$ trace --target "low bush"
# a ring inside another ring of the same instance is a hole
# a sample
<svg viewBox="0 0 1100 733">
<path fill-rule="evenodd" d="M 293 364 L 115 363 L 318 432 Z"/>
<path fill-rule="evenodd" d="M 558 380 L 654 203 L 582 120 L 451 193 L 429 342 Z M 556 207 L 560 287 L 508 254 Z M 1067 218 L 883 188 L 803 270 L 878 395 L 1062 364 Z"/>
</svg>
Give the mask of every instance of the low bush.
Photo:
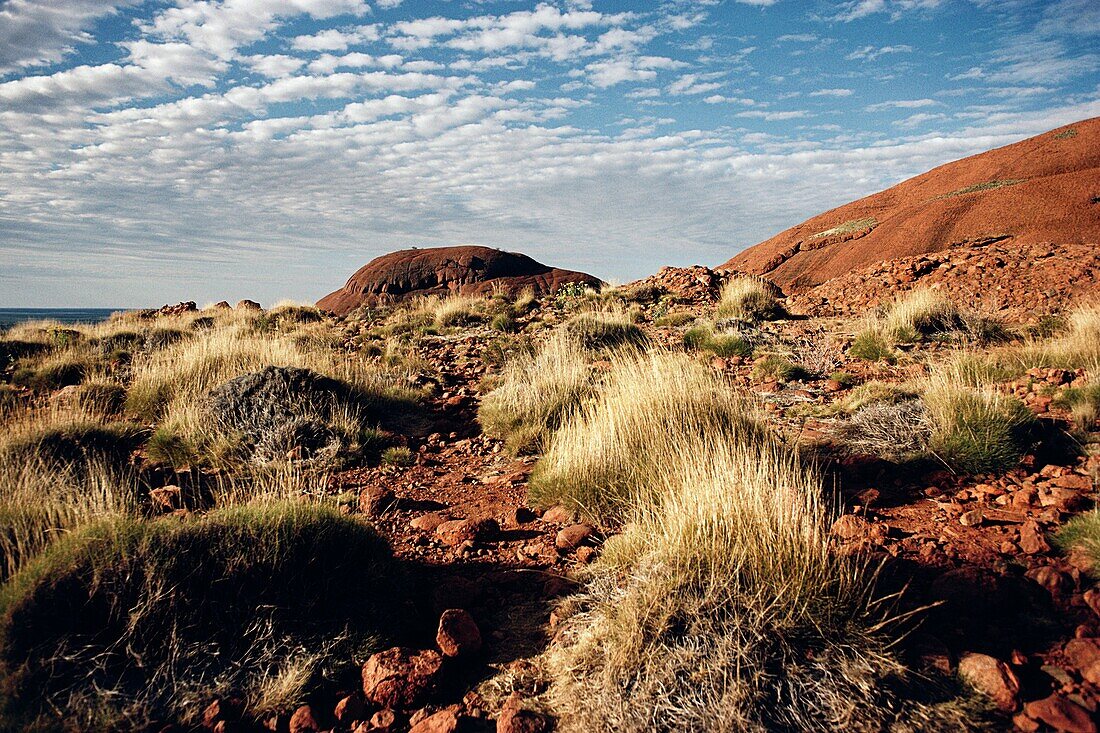
<svg viewBox="0 0 1100 733">
<path fill-rule="evenodd" d="M 298 503 L 222 510 L 187 520 L 118 518 L 87 526 L 52 544 L 0 589 L 0 685 L 4 691 L 3 721 L 9 729 L 21 726 L 59 727 L 63 724 L 83 730 L 136 729 L 159 717 L 194 724 L 206 700 L 231 694 L 255 701 L 266 683 L 288 665 L 313 657 L 319 664 L 305 673 L 291 702 L 298 702 L 327 675 L 354 673 L 369 649 L 397 626 L 398 580 L 386 543 L 365 524 L 330 509 Z"/>
<path fill-rule="evenodd" d="M 103 422 L 93 416 L 79 414 L 38 417 L 6 425 L 7 432 L 0 441 L 0 461 L 40 460 L 50 465 L 61 467 L 75 465 L 92 460 L 101 461 L 111 465 L 126 464 L 130 455 L 140 444 L 145 431 L 139 426 L 123 421 Z"/>
<path fill-rule="evenodd" d="M 1094 373 L 1090 382 L 1087 386 L 1066 388 L 1055 401 L 1057 405 L 1070 409 L 1076 427 L 1081 430 L 1088 430 L 1100 417 L 1100 381 Z"/>
<path fill-rule="evenodd" d="M 1080 553 L 1084 555 L 1089 576 L 1095 578 L 1100 577 L 1100 510 L 1095 509 L 1073 518 L 1063 525 L 1054 536 L 1055 543 L 1065 553 L 1069 554 Z"/>
<path fill-rule="evenodd" d="M 770 378 L 774 378 L 780 381 L 795 381 L 807 378 L 809 374 L 802 366 L 791 361 L 788 357 L 777 354 L 769 354 L 757 362 L 753 370 L 753 378 L 760 380 Z"/>
<path fill-rule="evenodd" d="M 12 383 L 40 391 L 48 391 L 79 384 L 92 369 L 93 363 L 86 354 L 68 351 L 51 354 L 36 363 L 18 366 L 12 374 Z"/>
<path fill-rule="evenodd" d="M 490 327 L 494 330 L 506 333 L 510 333 L 518 330 L 518 325 L 515 319 L 509 313 L 500 313 L 494 317 L 490 323 Z"/>
<path fill-rule="evenodd" d="M 924 454 L 928 449 L 932 433 L 932 424 L 922 401 L 917 398 L 898 401 L 878 401 L 862 407 L 853 414 L 844 429 L 844 437 L 850 445 L 864 452 L 890 459 L 903 460 Z"/>
<path fill-rule="evenodd" d="M 849 349 L 849 354 L 854 358 L 872 362 L 885 361 L 892 361 L 895 355 L 891 344 L 877 328 L 867 327 L 857 333 Z"/>
<path fill-rule="evenodd" d="M 410 466 L 414 464 L 417 456 L 408 448 L 403 446 L 387 448 L 381 452 L 381 462 L 385 465 L 404 467 Z"/>
<path fill-rule="evenodd" d="M 837 404 L 837 410 L 851 414 L 867 406 L 877 404 L 892 404 L 919 397 L 919 391 L 905 386 L 873 380 L 856 387 Z"/>
<path fill-rule="evenodd" d="M 996 472 L 1007 470 L 1017 464 L 1027 446 L 1036 417 L 1018 398 L 988 388 L 974 387 L 962 384 L 946 375 L 935 376 L 922 398 L 933 426 L 928 450 L 956 470 L 971 473 Z"/>
<path fill-rule="evenodd" d="M 751 356 L 753 350 L 751 344 L 742 337 L 739 333 L 729 332 L 715 334 L 708 325 L 698 325 L 686 331 L 683 338 L 685 347 L 689 349 L 707 351 L 717 356 L 728 357 L 746 357 Z"/>
<path fill-rule="evenodd" d="M 718 318 L 734 318 L 751 322 L 776 319 L 784 315 L 784 310 L 778 299 L 778 288 L 762 279 L 748 276 L 737 276 L 728 281 L 721 290 L 717 312 Z"/>
<path fill-rule="evenodd" d="M 883 319 L 884 334 L 896 342 L 905 343 L 916 341 L 922 338 L 957 330 L 964 324 L 959 310 L 947 296 L 939 292 L 924 288 L 918 288 L 897 299 L 888 309 Z"/>
<path fill-rule="evenodd" d="M 591 311 L 576 315 L 563 326 L 564 333 L 579 343 L 584 349 L 591 350 L 610 349 L 625 346 L 643 346 L 649 341 L 642 329 L 634 323 L 627 313 L 620 311 Z"/>
<path fill-rule="evenodd" d="M 654 325 L 660 327 L 675 327 L 685 325 L 695 320 L 695 315 L 689 311 L 677 311 L 666 314 L 655 319 Z"/>
</svg>

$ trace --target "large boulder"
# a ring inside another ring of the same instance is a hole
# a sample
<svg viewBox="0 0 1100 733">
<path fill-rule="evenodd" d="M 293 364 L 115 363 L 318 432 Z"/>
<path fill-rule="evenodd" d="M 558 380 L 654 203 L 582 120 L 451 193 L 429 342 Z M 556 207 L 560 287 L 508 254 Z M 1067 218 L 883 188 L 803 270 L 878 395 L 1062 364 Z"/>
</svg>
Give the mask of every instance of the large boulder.
<svg viewBox="0 0 1100 733">
<path fill-rule="evenodd" d="M 363 305 L 369 305 L 388 298 L 402 298 L 415 295 L 448 294 L 482 294 L 500 291 L 516 292 L 529 286 L 539 293 L 553 292 L 563 285 L 574 283 L 595 287 L 602 285 L 599 279 L 584 273 L 546 266 L 525 255 L 479 246 L 458 246 L 397 251 L 374 259 L 355 273 L 343 287 L 316 302 L 319 308 L 343 315 Z"/>
<path fill-rule="evenodd" d="M 343 412 L 355 413 L 357 398 L 345 384 L 306 369 L 269 366 L 260 371 L 234 378 L 214 389 L 209 395 L 208 408 L 211 416 L 220 429 L 243 435 L 252 449 L 252 458 L 260 463 L 285 458 L 293 450 L 299 458 L 332 458 L 344 447 L 342 437 L 332 428 L 333 416 Z"/>
</svg>

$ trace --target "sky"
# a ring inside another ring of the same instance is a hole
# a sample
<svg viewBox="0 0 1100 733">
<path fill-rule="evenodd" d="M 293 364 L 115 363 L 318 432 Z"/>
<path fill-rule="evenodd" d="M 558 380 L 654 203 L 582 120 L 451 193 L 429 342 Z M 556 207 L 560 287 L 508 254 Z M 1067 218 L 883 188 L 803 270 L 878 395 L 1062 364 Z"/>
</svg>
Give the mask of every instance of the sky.
<svg viewBox="0 0 1100 733">
<path fill-rule="evenodd" d="M 317 300 L 374 257 L 399 248 L 477 244 L 526 253 L 548 264 L 587 271 L 611 282 L 629 282 L 667 265 L 720 264 L 739 251 L 811 216 L 955 159 L 1013 142 L 1069 122 L 1100 115 L 1100 3 L 1095 0 L 704 0 L 515 2 L 507 0 L 0 0 L 0 307 L 140 307 L 186 300 Z"/>
</svg>

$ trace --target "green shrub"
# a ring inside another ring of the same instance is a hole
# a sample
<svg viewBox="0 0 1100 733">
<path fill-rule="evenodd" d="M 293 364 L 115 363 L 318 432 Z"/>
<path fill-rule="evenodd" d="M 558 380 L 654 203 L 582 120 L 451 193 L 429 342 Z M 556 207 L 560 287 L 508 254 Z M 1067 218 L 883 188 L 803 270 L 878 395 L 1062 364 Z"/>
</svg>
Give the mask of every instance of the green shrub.
<svg viewBox="0 0 1100 733">
<path fill-rule="evenodd" d="M 577 341 L 584 348 L 590 350 L 610 349 L 622 346 L 644 346 L 648 340 L 641 328 L 631 321 L 626 313 L 609 313 L 589 312 L 577 315 L 568 321 L 563 328 L 566 334 Z"/>
<path fill-rule="evenodd" d="M 381 458 L 381 462 L 385 465 L 405 467 L 410 466 L 415 462 L 416 456 L 409 448 L 402 446 L 397 447 L 391 447 L 382 451 Z"/>
<path fill-rule="evenodd" d="M 731 333 L 714 334 L 710 327 L 706 325 L 700 325 L 692 328 L 685 332 L 683 339 L 686 349 L 707 351 L 718 356 L 727 357 L 739 356 L 746 357 L 752 355 L 752 346 L 738 334 Z"/>
<path fill-rule="evenodd" d="M 489 326 L 494 330 L 506 333 L 510 333 L 516 331 L 518 325 L 515 319 L 509 313 L 500 313 L 493 318 Z"/>
<path fill-rule="evenodd" d="M 1089 562 L 1088 573 L 1093 578 L 1100 576 L 1100 510 L 1095 509 L 1073 518 L 1060 528 L 1054 536 L 1056 545 L 1065 553 L 1081 552 Z"/>
<path fill-rule="evenodd" d="M 112 415 L 119 413 L 125 404 L 126 394 L 125 388 L 119 384 L 107 382 L 87 382 L 80 385 L 77 392 L 77 404 L 82 408 L 88 411 Z"/>
<path fill-rule="evenodd" d="M 872 328 L 868 328 L 859 332 L 855 337 L 848 353 L 854 358 L 875 362 L 880 361 L 892 361 L 894 357 L 894 350 L 881 332 Z"/>
<path fill-rule="evenodd" d="M 956 470 L 971 473 L 996 472 L 1007 470 L 1018 463 L 1026 446 L 1031 429 L 1036 421 L 1033 413 L 1017 398 L 991 390 L 964 386 L 946 379 L 934 381 L 925 394 L 923 400 L 933 424 L 933 430 L 929 447 L 932 453 Z"/>
<path fill-rule="evenodd" d="M 385 542 L 366 525 L 331 509 L 298 503 L 222 510 L 183 521 L 173 518 L 144 521 L 120 518 L 85 527 L 57 541 L 0 589 L 0 687 L 5 692 L 2 727 L 34 726 L 94 730 L 142 728 L 146 720 L 169 717 L 193 724 L 207 700 L 233 692 L 254 701 L 265 683 L 291 665 L 314 659 L 315 668 L 302 673 L 298 701 L 326 674 L 353 673 L 379 635 L 389 635 L 404 614 L 393 612 L 400 600 L 396 572 Z M 321 669 L 323 663 L 345 669 Z"/>
<path fill-rule="evenodd" d="M 769 354 L 756 363 L 753 372 L 753 377 L 758 380 L 772 377 L 780 381 L 794 381 L 806 379 L 809 375 L 805 369 L 784 356 L 776 354 Z"/>
<path fill-rule="evenodd" d="M 1087 431 L 1100 416 L 1100 384 L 1095 382 L 1082 387 L 1073 387 L 1067 388 L 1055 399 L 1055 404 L 1069 409 L 1078 428 Z"/>
<path fill-rule="evenodd" d="M 95 460 L 114 465 L 125 463 L 131 454 L 140 444 L 145 429 L 128 422 L 101 422 L 89 419 L 79 418 L 32 426 L 6 437 L 0 449 L 0 458 L 11 460 L 17 458 L 36 459 L 60 466 Z"/>
<path fill-rule="evenodd" d="M 162 424 L 155 428 L 145 446 L 145 455 L 149 460 L 177 468 L 193 465 L 199 461 L 200 456 L 197 450 L 175 426 Z"/>
<path fill-rule="evenodd" d="M 88 366 L 84 359 L 62 357 L 49 360 L 37 366 L 18 367 L 13 373 L 12 380 L 14 384 L 41 391 L 53 390 L 68 386 L 79 384 L 84 378 L 88 370 Z"/>
</svg>

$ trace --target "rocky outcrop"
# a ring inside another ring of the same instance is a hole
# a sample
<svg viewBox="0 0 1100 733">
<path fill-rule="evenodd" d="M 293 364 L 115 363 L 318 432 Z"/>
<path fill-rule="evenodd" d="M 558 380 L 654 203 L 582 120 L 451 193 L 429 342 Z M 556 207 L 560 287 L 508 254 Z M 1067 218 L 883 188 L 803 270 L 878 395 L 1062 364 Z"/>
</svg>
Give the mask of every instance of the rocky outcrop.
<svg viewBox="0 0 1100 733">
<path fill-rule="evenodd" d="M 500 290 L 515 292 L 529 286 L 539 293 L 553 292 L 563 285 L 573 283 L 596 287 L 603 285 L 599 279 L 584 273 L 546 266 L 525 255 L 479 246 L 461 246 L 396 251 L 375 259 L 356 272 L 343 287 L 318 301 L 318 308 L 343 315 L 360 306 L 373 304 L 386 299 L 398 299 L 414 295 L 449 294 L 484 294 Z"/>
<path fill-rule="evenodd" d="M 1042 243 L 1029 245 L 999 242 L 982 246 L 956 247 L 927 255 L 901 258 L 868 266 L 828 281 L 789 300 L 787 305 L 795 312 L 816 316 L 861 316 L 915 288 L 924 287 L 948 293 L 956 302 L 966 303 L 1014 321 L 1029 321 L 1043 315 L 1062 310 L 1086 296 L 1100 291 L 1100 247 L 1092 245 L 1065 245 Z"/>
<path fill-rule="evenodd" d="M 884 261 L 928 255 L 944 250 L 1000 242 L 1011 252 L 1016 248 L 1047 242 L 1069 245 L 1091 245 L 1094 251 L 1100 240 L 1100 118 L 1089 119 L 1010 145 L 941 166 L 893 187 L 812 218 L 738 254 L 721 267 L 765 275 L 789 294 L 803 293 L 830 280 Z"/>
</svg>

